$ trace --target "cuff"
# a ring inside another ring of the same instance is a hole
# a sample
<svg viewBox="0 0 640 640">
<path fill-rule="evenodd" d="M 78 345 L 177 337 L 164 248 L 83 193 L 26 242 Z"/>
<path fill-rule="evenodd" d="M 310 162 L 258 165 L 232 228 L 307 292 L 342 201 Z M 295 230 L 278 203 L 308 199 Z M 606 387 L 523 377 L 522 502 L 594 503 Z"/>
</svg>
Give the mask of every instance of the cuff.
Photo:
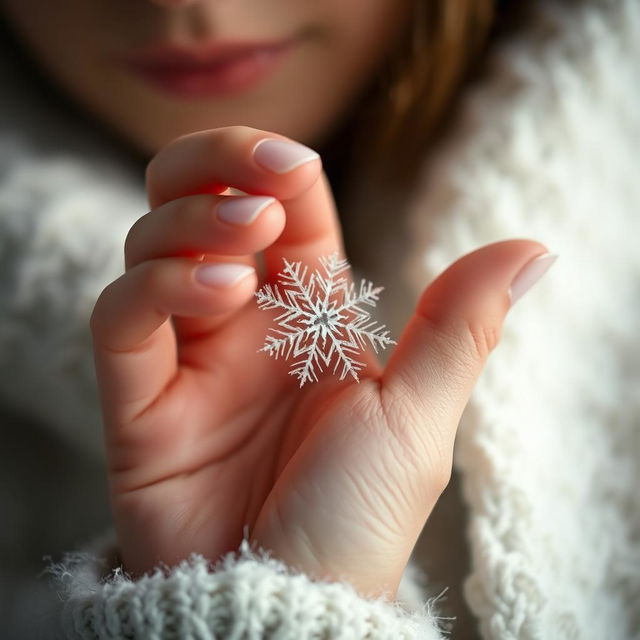
<svg viewBox="0 0 640 640">
<path fill-rule="evenodd" d="M 195 553 L 174 567 L 162 566 L 134 581 L 120 568 L 109 569 L 119 563 L 112 534 L 95 543 L 90 551 L 66 554 L 63 561 L 48 568 L 61 599 L 62 606 L 60 623 L 65 638 L 98 640 L 115 639 L 204 640 L 223 639 L 254 640 L 270 638 L 305 640 L 309 639 L 440 640 L 444 632 L 433 609 L 436 598 L 429 600 L 416 611 L 407 611 L 398 603 L 380 599 L 364 599 L 347 583 L 314 581 L 305 575 L 295 572 L 263 551 L 253 552 L 245 539 L 237 553 L 229 553 L 215 564 Z"/>
</svg>

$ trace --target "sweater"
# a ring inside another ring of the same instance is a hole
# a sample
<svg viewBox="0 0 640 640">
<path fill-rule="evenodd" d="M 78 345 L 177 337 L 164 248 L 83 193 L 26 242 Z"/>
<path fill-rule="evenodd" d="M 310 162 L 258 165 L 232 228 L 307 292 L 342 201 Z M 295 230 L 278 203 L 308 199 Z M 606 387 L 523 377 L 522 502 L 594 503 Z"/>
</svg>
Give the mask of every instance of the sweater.
<svg viewBox="0 0 640 640">
<path fill-rule="evenodd" d="M 245 543 L 222 559 L 207 559 L 195 554 L 175 567 L 162 567 L 135 581 L 121 570 L 108 514 L 100 418 L 87 321 L 98 293 L 123 271 L 122 248 L 127 231 L 148 207 L 139 168 L 115 143 L 67 106 L 53 100 L 0 55 L 3 96 L 0 102 L 0 500 L 0 600 L 3 638 L 244 638 L 443 638 L 527 639 L 550 638 L 640 638 L 640 340 L 639 179 L 640 105 L 640 5 L 634 0 L 549 0 L 537 3 L 528 23 L 494 46 L 482 77 L 467 87 L 447 136 L 425 156 L 414 192 L 377 194 L 374 185 L 363 185 L 352 205 L 362 216 L 392 219 L 396 232 L 351 239 L 363 273 L 387 288 L 377 315 L 398 336 L 423 288 L 455 259 L 483 244 L 523 236 L 542 242 L 561 257 L 553 269 L 508 315 L 499 345 L 489 359 L 463 415 L 454 450 L 454 477 L 427 523 L 394 602 L 360 596 L 347 583 L 314 581 Z"/>
</svg>

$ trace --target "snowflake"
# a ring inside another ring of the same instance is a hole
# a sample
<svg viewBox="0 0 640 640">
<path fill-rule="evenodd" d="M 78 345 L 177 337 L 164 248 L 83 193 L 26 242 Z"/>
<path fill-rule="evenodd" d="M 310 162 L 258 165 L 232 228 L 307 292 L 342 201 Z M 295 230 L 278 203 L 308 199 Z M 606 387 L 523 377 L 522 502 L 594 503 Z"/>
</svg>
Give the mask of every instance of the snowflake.
<svg viewBox="0 0 640 640">
<path fill-rule="evenodd" d="M 354 283 L 339 275 L 349 268 L 348 260 L 339 258 L 338 252 L 319 258 L 324 274 L 316 269 L 307 280 L 307 267 L 302 268 L 302 262 L 289 263 L 285 258 L 283 271 L 279 274 L 282 291 L 276 286 L 267 283 L 256 293 L 259 309 L 281 309 L 282 313 L 275 320 L 282 329 L 271 329 L 276 335 L 267 335 L 265 345 L 257 351 L 263 351 L 276 358 L 282 356 L 295 358 L 289 373 L 299 378 L 301 388 L 306 381 L 318 381 L 318 373 L 335 358 L 334 375 L 341 366 L 340 381 L 349 374 L 358 381 L 358 372 L 364 367 L 363 363 L 354 359 L 353 355 L 367 347 L 367 341 L 376 351 L 396 342 L 389 337 L 389 332 L 384 325 L 378 325 L 361 305 L 375 306 L 383 287 L 377 287 L 363 279 L 358 290 Z"/>
</svg>

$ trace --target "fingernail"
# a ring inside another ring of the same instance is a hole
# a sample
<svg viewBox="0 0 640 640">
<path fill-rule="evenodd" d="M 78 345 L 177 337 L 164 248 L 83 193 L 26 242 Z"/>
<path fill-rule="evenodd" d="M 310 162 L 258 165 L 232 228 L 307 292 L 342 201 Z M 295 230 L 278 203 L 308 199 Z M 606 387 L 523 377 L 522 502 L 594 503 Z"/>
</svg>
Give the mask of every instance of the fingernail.
<svg viewBox="0 0 640 640">
<path fill-rule="evenodd" d="M 238 197 L 226 197 L 217 207 L 217 214 L 218 218 L 225 222 L 236 225 L 249 225 L 257 218 L 259 214 L 271 204 L 275 202 L 275 198 L 267 196 L 258 196 Z"/>
<path fill-rule="evenodd" d="M 197 268 L 195 272 L 195 279 L 200 283 L 207 286 L 220 287 L 229 287 L 235 284 L 255 271 L 253 267 L 244 264 L 236 263 L 210 263 Z"/>
<path fill-rule="evenodd" d="M 257 164 L 268 170 L 281 174 L 288 172 L 298 167 L 319 157 L 319 154 L 307 147 L 301 144 L 272 139 L 263 139 L 256 144 L 253 150 L 254 158 Z"/>
<path fill-rule="evenodd" d="M 513 306 L 517 300 L 525 294 L 548 270 L 559 256 L 551 253 L 545 253 L 534 258 L 524 265 L 513 280 L 509 289 L 510 304 Z"/>
</svg>

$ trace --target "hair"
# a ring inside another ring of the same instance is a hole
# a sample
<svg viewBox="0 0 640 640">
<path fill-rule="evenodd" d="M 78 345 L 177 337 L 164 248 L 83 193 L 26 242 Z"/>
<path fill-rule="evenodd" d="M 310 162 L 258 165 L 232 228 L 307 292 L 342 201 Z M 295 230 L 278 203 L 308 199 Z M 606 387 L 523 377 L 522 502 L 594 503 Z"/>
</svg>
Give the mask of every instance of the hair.
<svg viewBox="0 0 640 640">
<path fill-rule="evenodd" d="M 376 282 L 391 284 L 385 265 L 391 260 L 396 261 L 396 272 L 405 269 L 400 264 L 405 257 L 407 244 L 413 241 L 406 226 L 400 223 L 395 212 L 403 209 L 403 199 L 412 193 L 429 151 L 449 131 L 454 119 L 462 88 L 485 71 L 485 55 L 489 42 L 519 28 L 528 3 L 522 0 L 414 0 L 412 19 L 377 76 L 363 94 L 347 119 L 334 134 L 323 156 L 340 214 L 345 245 L 353 265 Z M 400 314 L 404 302 L 412 296 L 400 279 L 395 279 L 386 294 L 388 308 Z"/>
<path fill-rule="evenodd" d="M 494 21 L 495 0 L 414 0 L 414 15 L 406 33 L 377 81 L 371 89 L 364 102 L 369 105 L 361 119 L 355 135 L 353 160 L 358 167 L 366 167 L 381 180 L 404 183 L 413 180 L 426 148 L 432 143 L 444 126 L 446 117 L 463 82 L 473 71 L 489 38 Z"/>
</svg>

